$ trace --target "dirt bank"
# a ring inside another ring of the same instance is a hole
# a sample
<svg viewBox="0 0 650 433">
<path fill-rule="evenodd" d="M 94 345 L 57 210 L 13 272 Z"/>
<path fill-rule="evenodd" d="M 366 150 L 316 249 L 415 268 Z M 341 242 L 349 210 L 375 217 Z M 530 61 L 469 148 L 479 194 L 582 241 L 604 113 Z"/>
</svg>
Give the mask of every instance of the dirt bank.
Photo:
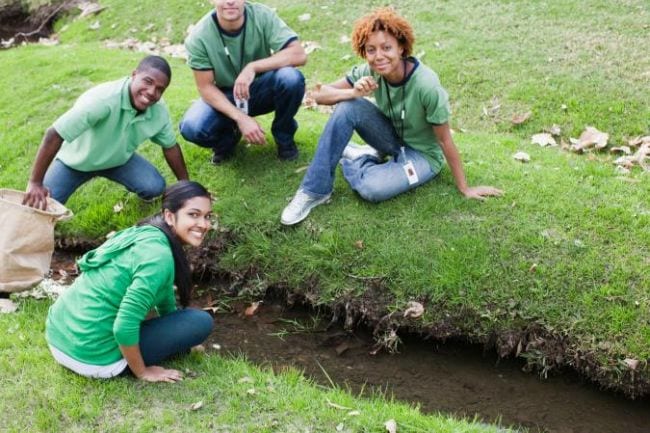
<svg viewBox="0 0 650 433">
<path fill-rule="evenodd" d="M 52 4 L 43 6 L 30 12 L 21 1 L 10 1 L 8 2 L 0 2 L 0 38 L 3 42 L 0 48 L 8 48 L 26 42 L 30 42 L 37 41 L 41 38 L 46 38 L 50 36 L 53 30 L 54 22 L 61 13 L 68 9 L 73 2 L 55 2 Z"/>
</svg>

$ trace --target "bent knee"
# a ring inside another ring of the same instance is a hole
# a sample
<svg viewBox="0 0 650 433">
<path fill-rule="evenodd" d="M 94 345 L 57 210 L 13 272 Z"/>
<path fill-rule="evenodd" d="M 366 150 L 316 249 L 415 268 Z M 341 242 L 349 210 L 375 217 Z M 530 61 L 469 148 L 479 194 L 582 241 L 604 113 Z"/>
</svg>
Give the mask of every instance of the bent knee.
<svg viewBox="0 0 650 433">
<path fill-rule="evenodd" d="M 369 202 L 374 203 L 378 203 L 386 200 L 390 198 L 396 194 L 391 194 L 379 185 L 375 183 L 369 183 L 367 184 L 363 184 L 358 186 L 356 190 L 360 197 Z"/>
<path fill-rule="evenodd" d="M 303 74 L 297 69 L 293 67 L 284 67 L 276 70 L 276 80 L 277 84 L 284 87 L 288 89 L 304 92 L 305 86 L 305 80 Z"/>
</svg>

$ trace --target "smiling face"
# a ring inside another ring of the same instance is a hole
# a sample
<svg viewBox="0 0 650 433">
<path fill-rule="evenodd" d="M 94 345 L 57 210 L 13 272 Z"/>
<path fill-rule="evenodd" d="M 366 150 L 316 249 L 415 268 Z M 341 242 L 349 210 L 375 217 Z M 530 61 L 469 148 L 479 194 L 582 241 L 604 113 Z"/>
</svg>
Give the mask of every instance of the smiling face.
<svg viewBox="0 0 650 433">
<path fill-rule="evenodd" d="M 182 207 L 175 212 L 165 209 L 163 213 L 165 221 L 183 244 L 187 244 L 193 246 L 199 246 L 212 226 L 212 216 L 211 201 L 208 197 L 198 196 L 187 200 Z"/>
<path fill-rule="evenodd" d="M 159 70 L 154 68 L 145 68 L 147 69 L 133 71 L 132 76 L 132 80 L 129 87 L 131 104 L 137 111 L 144 111 L 150 106 L 159 101 L 169 84 L 169 78 L 166 74 Z"/>
<path fill-rule="evenodd" d="M 392 82 L 398 82 L 402 80 L 404 75 L 402 58 L 404 51 L 394 36 L 387 32 L 379 30 L 374 32 L 369 35 L 365 44 L 365 58 L 371 69 Z"/>
<path fill-rule="evenodd" d="M 243 25 L 244 19 L 245 0 L 211 0 L 216 10 L 219 23 L 223 28 L 229 31 L 234 31 L 239 29 Z"/>
</svg>

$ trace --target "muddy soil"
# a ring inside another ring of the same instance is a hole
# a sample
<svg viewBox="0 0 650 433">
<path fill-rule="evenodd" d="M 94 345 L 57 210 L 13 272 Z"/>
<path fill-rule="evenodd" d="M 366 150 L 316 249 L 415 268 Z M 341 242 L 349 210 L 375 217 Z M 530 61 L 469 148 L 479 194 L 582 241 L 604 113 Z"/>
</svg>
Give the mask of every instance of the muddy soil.
<svg viewBox="0 0 650 433">
<path fill-rule="evenodd" d="M 46 38 L 52 33 L 53 29 L 52 27 L 57 15 L 62 9 L 59 5 L 50 5 L 44 6 L 35 11 L 29 12 L 22 6 L 20 1 L 16 1 L 4 6 L 0 6 L 0 39 L 7 41 L 13 38 L 14 40 L 13 44 L 19 44 L 25 41 L 29 42 L 36 41 L 40 38 Z"/>
<path fill-rule="evenodd" d="M 476 415 L 485 422 L 499 422 L 503 425 L 522 427 L 533 432 L 564 433 L 650 433 L 650 399 L 631 400 L 599 390 L 592 385 L 586 384 L 574 373 L 570 372 L 541 381 L 537 376 L 521 371 L 523 364 L 510 360 L 499 360 L 496 353 L 484 353 L 482 348 L 456 341 L 443 344 L 406 337 L 399 354 L 391 355 L 381 352 L 374 356 L 369 354 L 374 343 L 370 334 L 361 329 L 349 334 L 339 327 L 325 331 L 328 319 L 315 323 L 313 314 L 303 310 L 288 310 L 279 305 L 262 305 L 254 317 L 245 317 L 242 313 L 246 305 L 236 306 L 238 312 L 215 314 L 215 331 L 206 344 L 209 351 L 213 344 L 219 344 L 222 352 L 244 354 L 253 362 L 272 366 L 276 371 L 291 366 L 300 369 L 323 385 L 329 385 L 320 365 L 337 385 L 348 386 L 354 392 L 375 390 L 404 401 L 419 405 L 424 412 L 443 412 L 472 418 Z"/>
</svg>

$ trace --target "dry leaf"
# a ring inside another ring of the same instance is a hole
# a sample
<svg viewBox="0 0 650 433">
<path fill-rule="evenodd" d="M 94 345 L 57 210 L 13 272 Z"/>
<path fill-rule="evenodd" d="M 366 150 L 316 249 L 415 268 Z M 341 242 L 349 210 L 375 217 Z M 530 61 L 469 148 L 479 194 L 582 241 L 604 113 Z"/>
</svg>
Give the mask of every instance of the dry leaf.
<svg viewBox="0 0 650 433">
<path fill-rule="evenodd" d="M 123 202 L 119 201 L 121 202 L 116 203 L 113 207 L 114 214 L 115 213 L 119 213 L 123 210 L 124 206 Z"/>
<path fill-rule="evenodd" d="M 424 308 L 422 304 L 418 302 L 413 301 L 409 301 L 411 302 L 408 302 L 407 307 L 404 313 L 404 317 L 407 318 L 418 318 L 422 316 L 424 312 Z"/>
<path fill-rule="evenodd" d="M 551 146 L 557 146 L 557 143 L 552 134 L 548 133 L 540 133 L 534 134 L 531 138 L 531 143 L 536 144 L 542 147 Z"/>
<path fill-rule="evenodd" d="M 346 44 L 350 42 L 351 40 L 349 36 L 347 35 L 342 35 L 339 39 L 339 43 L 344 44 Z"/>
<path fill-rule="evenodd" d="M 397 424 L 395 420 L 393 419 L 389 419 L 391 420 L 386 421 L 384 425 L 388 433 L 396 433 L 397 431 Z"/>
<path fill-rule="evenodd" d="M 196 411 L 202 408 L 204 404 L 203 401 L 199 401 L 194 403 L 190 406 L 190 410 L 195 411 Z"/>
<path fill-rule="evenodd" d="M 591 126 L 587 126 L 577 141 L 570 149 L 576 152 L 581 152 L 592 147 L 599 149 L 606 147 L 609 139 L 609 134 L 602 132 Z"/>
<path fill-rule="evenodd" d="M 635 372 L 639 365 L 639 360 L 635 359 L 626 358 L 624 361 L 624 362 L 632 371 L 633 369 Z"/>
<path fill-rule="evenodd" d="M 251 388 L 246 391 L 246 393 L 249 395 L 255 395 L 257 393 L 255 389 L 253 388 Z"/>
<path fill-rule="evenodd" d="M 95 23 L 90 24 L 88 28 L 91 30 L 96 30 L 100 28 L 101 26 L 100 22 L 98 21 L 93 22 Z"/>
<path fill-rule="evenodd" d="M 632 152 L 631 148 L 627 146 L 621 146 L 619 147 L 614 147 L 610 149 L 610 152 L 615 153 L 622 153 L 626 155 L 630 155 Z"/>
<path fill-rule="evenodd" d="M 297 174 L 298 174 L 302 172 L 307 170 L 309 166 L 302 166 L 298 168 L 293 172 Z"/>
<path fill-rule="evenodd" d="M 532 112 L 528 111 L 528 112 L 521 114 L 516 114 L 512 117 L 511 121 L 513 125 L 520 125 L 527 121 L 531 116 Z"/>
<path fill-rule="evenodd" d="M 38 41 L 39 44 L 45 46 L 52 46 L 57 45 L 59 44 L 59 40 L 55 37 L 51 38 L 44 38 L 40 37 Z"/>
<path fill-rule="evenodd" d="M 349 416 L 358 416 L 362 413 L 360 411 L 356 410 L 352 411 L 351 411 L 346 415 Z"/>
<path fill-rule="evenodd" d="M 530 156 L 525 152 L 522 151 L 515 153 L 513 156 L 514 159 L 521 162 L 526 163 L 530 161 Z"/>
<path fill-rule="evenodd" d="M 532 272 L 536 272 L 537 266 L 536 262 L 535 264 L 534 262 L 529 269 L 529 272 L 534 273 Z"/>
<path fill-rule="evenodd" d="M 311 19 L 311 14 L 307 13 L 303 14 L 298 16 L 298 20 L 302 22 L 307 21 Z"/>
<path fill-rule="evenodd" d="M 336 431 L 339 432 L 343 431 L 343 430 L 345 427 L 343 423 L 339 423 L 336 427 Z"/>
<path fill-rule="evenodd" d="M 316 50 L 321 48 L 320 44 L 314 41 L 304 41 L 303 40 L 302 45 L 307 55 L 308 54 L 309 54 Z"/>
<path fill-rule="evenodd" d="M 3 298 L 0 298 L 0 313 L 12 313 L 16 311 L 17 310 L 17 306 L 12 300 Z"/>
<path fill-rule="evenodd" d="M 560 136 L 561 134 L 561 129 L 559 125 L 555 124 L 553 124 L 549 129 L 549 133 L 550 133 L 554 136 Z"/>
<path fill-rule="evenodd" d="M 364 248 L 364 244 L 363 240 L 358 240 L 354 242 L 354 246 L 358 249 L 362 249 Z"/>
<path fill-rule="evenodd" d="M 212 344 L 212 349 L 217 350 L 221 350 L 221 345 L 216 343 L 214 344 Z"/>
<path fill-rule="evenodd" d="M 249 377 L 250 376 L 246 376 L 241 378 L 238 380 L 238 383 L 254 383 L 254 382 L 253 378 Z"/>
<path fill-rule="evenodd" d="M 255 301 L 257 302 L 253 302 L 245 311 L 244 314 L 246 317 L 250 317 L 254 315 L 255 315 L 258 310 L 261 303 L 260 301 Z"/>
</svg>

